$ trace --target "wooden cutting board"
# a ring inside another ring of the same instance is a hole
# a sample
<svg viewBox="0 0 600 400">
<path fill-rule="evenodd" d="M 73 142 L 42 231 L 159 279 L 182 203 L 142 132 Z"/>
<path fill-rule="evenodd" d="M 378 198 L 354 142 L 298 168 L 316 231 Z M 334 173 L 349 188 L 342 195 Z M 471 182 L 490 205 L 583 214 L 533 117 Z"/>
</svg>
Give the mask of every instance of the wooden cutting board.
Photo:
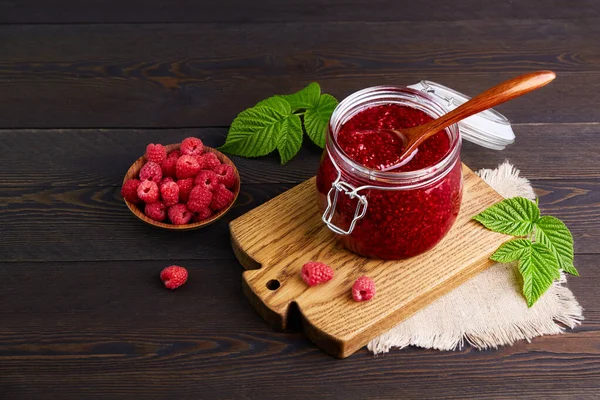
<svg viewBox="0 0 600 400">
<path fill-rule="evenodd" d="M 237 257 L 246 270 L 243 274 L 243 289 L 252 304 L 262 317 L 275 327 L 284 330 L 289 327 L 291 318 L 299 318 L 306 335 L 323 350 L 334 356 L 343 358 L 352 354 L 377 336 L 387 331 L 433 301 L 491 265 L 488 257 L 510 237 L 489 231 L 470 218 L 503 198 L 463 164 L 464 191 L 461 211 L 451 231 L 435 248 L 422 255 L 399 261 L 386 261 L 364 258 L 346 250 L 336 242 L 334 235 L 323 223 L 317 206 L 315 178 L 310 179 L 240 217 L 230 223 L 232 246 Z M 331 281 L 315 287 L 308 287 L 301 278 L 301 266 L 308 261 L 321 261 L 334 268 L 335 274 Z M 375 281 L 377 294 L 370 302 L 354 302 L 351 295 L 352 283 L 361 275 L 367 275 Z"/>
</svg>

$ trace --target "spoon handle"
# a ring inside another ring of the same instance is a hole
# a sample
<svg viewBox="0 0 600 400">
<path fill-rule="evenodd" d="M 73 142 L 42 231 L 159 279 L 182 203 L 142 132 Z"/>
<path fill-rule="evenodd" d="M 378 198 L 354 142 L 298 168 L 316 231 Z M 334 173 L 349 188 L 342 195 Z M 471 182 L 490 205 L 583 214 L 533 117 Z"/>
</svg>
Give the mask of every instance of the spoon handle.
<svg viewBox="0 0 600 400">
<path fill-rule="evenodd" d="M 483 92 L 445 115 L 426 124 L 410 129 L 419 130 L 422 134 L 415 141 L 411 147 L 414 149 L 426 139 L 430 136 L 445 128 L 470 116 L 493 107 L 510 100 L 542 87 L 551 82 L 556 76 L 554 72 L 545 70 L 529 73 L 507 80 Z"/>
</svg>

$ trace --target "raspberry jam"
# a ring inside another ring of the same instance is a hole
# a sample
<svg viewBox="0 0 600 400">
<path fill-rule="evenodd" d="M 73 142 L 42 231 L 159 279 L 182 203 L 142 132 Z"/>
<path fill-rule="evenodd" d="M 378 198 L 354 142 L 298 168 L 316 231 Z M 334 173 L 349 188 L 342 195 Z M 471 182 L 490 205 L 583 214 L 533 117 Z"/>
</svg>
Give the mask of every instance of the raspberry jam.
<svg viewBox="0 0 600 400">
<path fill-rule="evenodd" d="M 331 118 L 326 147 L 317 176 L 317 185 L 320 209 L 324 214 L 324 220 L 346 248 L 363 256 L 384 259 L 398 259 L 418 255 L 434 247 L 449 231 L 458 214 L 462 197 L 462 176 L 460 158 L 460 138 L 456 125 L 438 133 L 422 144 L 413 158 L 402 166 L 395 168 L 404 145 L 398 136 L 384 129 L 399 129 L 421 125 L 443 114 L 443 107 L 426 94 L 406 88 L 375 87 L 358 92 L 344 100 L 336 109 Z"/>
</svg>

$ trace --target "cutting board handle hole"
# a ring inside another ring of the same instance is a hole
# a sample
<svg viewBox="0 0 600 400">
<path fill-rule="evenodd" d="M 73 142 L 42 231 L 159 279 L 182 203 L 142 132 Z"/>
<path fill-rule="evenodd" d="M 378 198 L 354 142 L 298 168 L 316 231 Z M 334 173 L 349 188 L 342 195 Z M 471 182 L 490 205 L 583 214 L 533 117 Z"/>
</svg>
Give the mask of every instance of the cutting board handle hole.
<svg viewBox="0 0 600 400">
<path fill-rule="evenodd" d="M 279 281 L 275 279 L 271 280 L 266 283 L 266 287 L 270 290 L 274 291 L 278 289 L 281 285 Z"/>
</svg>

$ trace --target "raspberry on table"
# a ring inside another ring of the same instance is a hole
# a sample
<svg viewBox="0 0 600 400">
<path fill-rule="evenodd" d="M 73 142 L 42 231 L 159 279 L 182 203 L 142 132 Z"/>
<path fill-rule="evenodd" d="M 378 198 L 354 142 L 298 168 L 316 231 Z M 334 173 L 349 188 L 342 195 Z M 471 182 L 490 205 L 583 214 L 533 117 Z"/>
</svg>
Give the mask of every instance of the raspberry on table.
<svg viewBox="0 0 600 400">
<path fill-rule="evenodd" d="M 121 190 L 121 194 L 124 199 L 132 203 L 136 204 L 142 202 L 137 193 L 137 189 L 141 182 L 137 179 L 128 179 L 123 185 Z"/>
<path fill-rule="evenodd" d="M 308 262 L 303 265 L 301 272 L 301 275 L 304 282 L 310 286 L 315 286 L 322 283 L 326 282 L 332 279 L 334 274 L 334 270 L 326 264 L 319 262 Z"/>
<path fill-rule="evenodd" d="M 219 183 L 219 179 L 217 175 L 214 171 L 210 170 L 202 170 L 197 175 L 194 182 L 195 186 L 200 186 L 205 188 L 211 191 L 213 191 L 218 187 Z"/>
<path fill-rule="evenodd" d="M 179 187 L 179 197 L 181 202 L 186 202 L 189 200 L 189 196 L 191 192 L 194 187 L 194 179 L 190 178 L 186 178 L 188 179 L 183 179 L 179 180 L 176 182 Z"/>
<path fill-rule="evenodd" d="M 165 147 L 161 144 L 152 144 L 152 143 L 147 146 L 146 151 L 146 160 L 154 162 L 160 164 L 167 158 L 167 151 Z"/>
<path fill-rule="evenodd" d="M 180 149 L 182 155 L 202 155 L 204 148 L 202 141 L 200 139 L 193 137 L 188 137 L 181 142 Z"/>
<path fill-rule="evenodd" d="M 168 214 L 169 218 L 173 224 L 177 225 L 181 225 L 188 224 L 194 214 L 187 208 L 185 204 L 179 203 L 172 206 L 168 209 Z"/>
<path fill-rule="evenodd" d="M 166 219 L 166 210 L 167 208 L 165 204 L 160 202 L 146 204 L 144 212 L 146 216 L 156 221 L 161 222 Z"/>
<path fill-rule="evenodd" d="M 160 279 L 164 284 L 166 288 L 171 289 L 175 289 L 183 285 L 187 280 L 188 276 L 188 272 L 185 268 L 176 265 L 172 265 L 163 269 L 160 274 Z"/>
<path fill-rule="evenodd" d="M 208 207 L 207 207 L 202 210 L 198 212 L 196 212 L 192 218 L 193 223 L 194 222 L 199 222 L 203 221 L 207 219 L 213 215 L 213 211 Z"/>
<path fill-rule="evenodd" d="M 366 276 L 360 276 L 354 283 L 352 287 L 352 296 L 354 300 L 358 302 L 367 301 L 371 299 L 375 296 L 376 292 L 375 285 L 374 281 L 370 278 Z"/>
<path fill-rule="evenodd" d="M 178 150 L 173 150 L 172 152 L 168 153 L 167 158 L 174 158 L 178 159 L 181 155 L 181 152 Z"/>
<path fill-rule="evenodd" d="M 203 155 L 202 154 L 203 164 L 203 169 L 215 170 L 215 169 L 221 165 L 221 161 L 220 161 L 215 153 L 211 152 L 208 152 Z"/>
<path fill-rule="evenodd" d="M 183 155 L 177 160 L 176 167 L 176 178 L 181 179 L 191 178 L 195 177 L 200 170 L 200 166 L 198 162 L 194 156 L 188 155 Z"/>
<path fill-rule="evenodd" d="M 189 199 L 187 203 L 188 209 L 194 212 L 199 212 L 208 207 L 213 199 L 213 193 L 206 188 L 202 186 L 197 186 L 192 189 L 190 194 Z"/>
<path fill-rule="evenodd" d="M 167 159 L 163 161 L 161 165 L 163 177 L 176 177 L 176 166 L 178 158 L 174 157 L 168 157 Z"/>
<path fill-rule="evenodd" d="M 222 184 L 218 184 L 220 185 L 214 190 L 211 203 L 210 204 L 210 208 L 215 211 L 219 211 L 225 208 L 231 204 L 234 198 L 234 194 L 229 190 Z"/>
<path fill-rule="evenodd" d="M 146 180 L 141 182 L 137 189 L 137 193 L 139 198 L 146 203 L 156 203 L 159 199 L 159 191 L 157 183 L 150 180 Z"/>
<path fill-rule="evenodd" d="M 149 180 L 158 183 L 162 180 L 162 170 L 159 164 L 155 162 L 149 161 L 141 168 L 139 175 L 139 179 L 142 181 Z"/>
<path fill-rule="evenodd" d="M 160 189 L 162 199 L 165 205 L 169 207 L 178 203 L 179 201 L 179 186 L 175 182 L 171 181 L 172 182 L 167 182 L 162 185 Z"/>
<path fill-rule="evenodd" d="M 214 169 L 214 170 L 218 177 L 219 183 L 222 183 L 226 188 L 231 189 L 235 184 L 237 180 L 235 175 L 234 168 L 230 165 L 226 164 L 222 164 Z"/>
</svg>

